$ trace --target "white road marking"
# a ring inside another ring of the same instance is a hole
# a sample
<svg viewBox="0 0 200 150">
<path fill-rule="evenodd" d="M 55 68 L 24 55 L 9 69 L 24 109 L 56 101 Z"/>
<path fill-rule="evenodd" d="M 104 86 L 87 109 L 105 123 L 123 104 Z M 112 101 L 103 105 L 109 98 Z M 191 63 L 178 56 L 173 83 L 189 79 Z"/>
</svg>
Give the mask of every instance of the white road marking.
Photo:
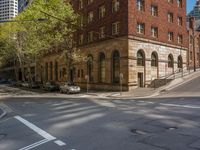
<svg viewBox="0 0 200 150">
<path fill-rule="evenodd" d="M 42 136 L 44 138 L 46 138 L 42 140 L 32 144 L 18 150 L 29 150 L 36 147 L 51 141 L 54 140 L 55 140 L 57 141 L 54 141 L 54 143 L 60 146 L 63 146 L 67 144 L 59 140 L 58 140 L 55 139 L 57 138 L 51 135 L 45 131 L 41 129 L 35 125 L 19 116 L 17 116 L 13 117 L 28 127 L 34 131 L 38 134 Z"/>
<path fill-rule="evenodd" d="M 29 150 L 36 147 L 48 142 L 50 141 L 46 139 L 44 139 L 42 140 L 37 142 L 23 148 L 19 149 L 20 150 Z"/>
<path fill-rule="evenodd" d="M 187 108 L 200 109 L 200 107 L 199 106 L 185 105 L 169 104 L 163 103 L 158 103 L 161 105 L 165 106 L 178 107 Z"/>
<path fill-rule="evenodd" d="M 60 146 L 63 146 L 67 144 L 59 140 L 57 140 L 53 142 Z"/>
<path fill-rule="evenodd" d="M 43 137 L 48 140 L 55 140 L 56 138 L 45 131 L 36 126 L 28 121 L 19 116 L 15 116 L 14 118 L 21 122 L 28 127 Z"/>
</svg>

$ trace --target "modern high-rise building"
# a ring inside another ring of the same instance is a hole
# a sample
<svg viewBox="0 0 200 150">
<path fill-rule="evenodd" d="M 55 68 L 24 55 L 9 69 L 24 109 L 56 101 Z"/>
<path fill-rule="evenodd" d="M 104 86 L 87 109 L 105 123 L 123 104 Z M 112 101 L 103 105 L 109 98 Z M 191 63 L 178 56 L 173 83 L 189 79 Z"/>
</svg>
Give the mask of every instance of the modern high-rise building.
<svg viewBox="0 0 200 150">
<path fill-rule="evenodd" d="M 190 16 L 196 17 L 195 18 L 195 20 L 200 20 L 200 0 L 196 0 L 196 3 L 193 9 L 188 15 L 187 19 L 188 21 Z"/>
<path fill-rule="evenodd" d="M 18 0 L 0 0 L 0 18 L 1 22 L 3 20 L 8 20 L 14 17 L 18 14 Z"/>
</svg>

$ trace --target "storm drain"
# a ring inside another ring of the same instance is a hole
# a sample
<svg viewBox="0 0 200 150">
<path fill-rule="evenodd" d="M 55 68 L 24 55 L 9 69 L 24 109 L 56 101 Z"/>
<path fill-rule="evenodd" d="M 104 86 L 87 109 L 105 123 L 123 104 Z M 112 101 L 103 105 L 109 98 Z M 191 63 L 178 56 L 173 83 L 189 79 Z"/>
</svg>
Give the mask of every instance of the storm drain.
<svg viewBox="0 0 200 150">
<path fill-rule="evenodd" d="M 135 134 L 142 135 L 146 135 L 148 133 L 142 130 L 136 129 L 131 129 L 131 132 Z"/>
</svg>

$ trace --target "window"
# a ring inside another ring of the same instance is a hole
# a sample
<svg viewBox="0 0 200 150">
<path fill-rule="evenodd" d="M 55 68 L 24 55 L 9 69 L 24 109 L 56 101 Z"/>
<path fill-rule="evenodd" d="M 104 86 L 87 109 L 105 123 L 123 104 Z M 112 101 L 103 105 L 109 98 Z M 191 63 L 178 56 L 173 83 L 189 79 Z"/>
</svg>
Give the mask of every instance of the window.
<svg viewBox="0 0 200 150">
<path fill-rule="evenodd" d="M 120 55 L 118 51 L 114 51 L 113 53 L 112 60 L 112 71 L 113 79 L 113 83 L 119 83 L 120 81 Z"/>
<path fill-rule="evenodd" d="M 105 58 L 105 54 L 104 53 L 100 53 L 99 58 L 99 80 L 101 83 L 105 82 L 106 78 L 105 79 L 106 75 L 105 77 L 106 71 L 106 67 Z"/>
<path fill-rule="evenodd" d="M 178 38 L 178 43 L 181 44 L 183 43 L 183 35 L 180 35 L 179 33 Z"/>
<path fill-rule="evenodd" d="M 137 33 L 141 34 L 145 34 L 145 24 L 143 23 L 137 23 Z"/>
<path fill-rule="evenodd" d="M 183 64 L 182 57 L 181 55 L 179 56 L 178 57 L 178 68 L 183 68 Z"/>
<path fill-rule="evenodd" d="M 140 11 L 145 11 L 145 4 L 144 0 L 137 0 L 137 9 Z"/>
<path fill-rule="evenodd" d="M 168 32 L 168 41 L 172 42 L 174 38 L 173 32 Z"/>
<path fill-rule="evenodd" d="M 137 53 L 137 65 L 140 66 L 144 66 L 145 64 L 145 59 L 144 52 L 141 50 L 140 49 Z"/>
<path fill-rule="evenodd" d="M 158 7 L 154 5 L 152 5 L 151 8 L 151 15 L 154 16 L 158 16 Z"/>
<path fill-rule="evenodd" d="M 168 4 L 169 3 L 173 4 L 173 0 L 168 0 Z"/>
<path fill-rule="evenodd" d="M 120 7 L 120 3 L 119 0 L 113 0 L 112 3 L 112 10 L 113 14 L 114 12 L 118 12 Z"/>
<path fill-rule="evenodd" d="M 89 55 L 87 61 L 87 73 L 89 81 L 90 82 L 94 81 L 93 80 L 93 56 L 91 55 Z"/>
<path fill-rule="evenodd" d="M 174 63 L 173 56 L 171 53 L 168 57 L 168 66 L 169 68 L 173 68 L 174 67 Z"/>
<path fill-rule="evenodd" d="M 173 13 L 168 13 L 168 22 L 173 23 Z"/>
<path fill-rule="evenodd" d="M 178 25 L 181 26 L 183 25 L 182 17 L 178 17 Z"/>
<path fill-rule="evenodd" d="M 91 23 L 93 21 L 94 15 L 92 11 L 88 13 L 88 23 Z"/>
<path fill-rule="evenodd" d="M 155 52 L 153 52 L 151 56 L 151 66 L 156 67 L 158 67 L 158 60 L 157 53 Z"/>
<path fill-rule="evenodd" d="M 193 52 L 190 52 L 190 60 L 194 59 L 193 58 Z"/>
<path fill-rule="evenodd" d="M 79 0 L 79 9 L 82 9 L 83 7 L 83 0 Z"/>
<path fill-rule="evenodd" d="M 99 38 L 101 39 L 105 38 L 105 27 L 101 27 L 99 30 Z"/>
<path fill-rule="evenodd" d="M 80 70 L 78 70 L 78 72 L 77 77 L 80 78 Z"/>
<path fill-rule="evenodd" d="M 54 63 L 50 62 L 50 78 L 51 82 L 53 79 L 53 64 Z"/>
<path fill-rule="evenodd" d="M 158 28 L 156 27 L 151 27 L 151 36 L 155 38 L 158 38 Z"/>
<path fill-rule="evenodd" d="M 105 6 L 101 6 L 99 9 L 99 19 L 100 19 L 104 17 L 105 17 L 106 9 L 105 11 Z"/>
<path fill-rule="evenodd" d="M 93 31 L 89 32 L 88 33 L 88 42 L 93 42 Z"/>
<path fill-rule="evenodd" d="M 94 0 L 87 0 L 88 4 L 91 4 L 93 1 Z"/>
<path fill-rule="evenodd" d="M 45 65 L 45 78 L 47 82 L 48 80 L 48 62 L 46 62 Z"/>
<path fill-rule="evenodd" d="M 182 0 L 177 0 L 178 7 L 182 8 Z"/>
<path fill-rule="evenodd" d="M 55 73 L 54 71 L 55 77 L 55 81 L 58 81 L 58 63 L 59 62 L 55 61 L 55 67 L 54 65 Z"/>
<path fill-rule="evenodd" d="M 80 34 L 79 37 L 79 45 L 82 45 L 83 43 L 83 34 Z"/>
<path fill-rule="evenodd" d="M 112 24 L 112 35 L 118 35 L 120 31 L 120 23 L 118 22 L 116 22 Z"/>
</svg>

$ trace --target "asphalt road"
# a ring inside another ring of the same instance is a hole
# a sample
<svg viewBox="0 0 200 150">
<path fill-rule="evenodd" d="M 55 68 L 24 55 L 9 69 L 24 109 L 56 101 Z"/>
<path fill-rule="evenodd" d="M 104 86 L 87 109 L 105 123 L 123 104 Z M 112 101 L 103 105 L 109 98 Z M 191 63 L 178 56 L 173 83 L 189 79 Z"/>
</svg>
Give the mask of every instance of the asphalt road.
<svg viewBox="0 0 200 150">
<path fill-rule="evenodd" d="M 71 96 L 68 98 L 51 98 L 50 96 L 45 98 L 32 96 L 28 97 L 5 97 L 0 99 L 7 105 L 8 115 L 0 120 L 0 150 L 87 150 L 200 150 L 200 96 L 198 96 L 200 88 L 200 78 L 196 78 L 180 87 L 154 98 L 125 100 L 115 99 L 107 99 L 92 97 L 85 97 Z"/>
</svg>

